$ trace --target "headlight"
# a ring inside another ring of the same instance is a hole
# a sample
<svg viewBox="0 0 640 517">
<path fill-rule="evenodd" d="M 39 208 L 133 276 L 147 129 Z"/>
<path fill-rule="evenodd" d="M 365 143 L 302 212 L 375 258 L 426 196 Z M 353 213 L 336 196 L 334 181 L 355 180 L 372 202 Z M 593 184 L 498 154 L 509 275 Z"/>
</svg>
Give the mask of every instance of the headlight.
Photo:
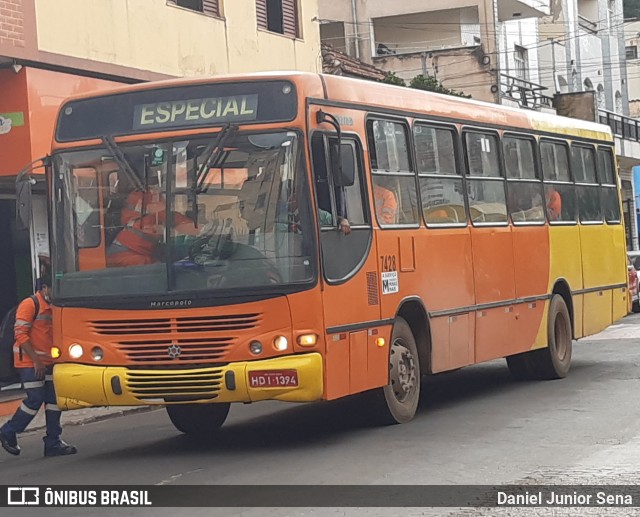
<svg viewBox="0 0 640 517">
<path fill-rule="evenodd" d="M 100 361 L 103 359 L 104 355 L 103 350 L 99 347 L 94 347 L 91 352 L 92 358 L 96 361 Z"/>
<path fill-rule="evenodd" d="M 53 359 L 57 359 L 61 356 L 61 352 L 60 348 L 56 347 L 52 347 L 50 352 Z"/>
<path fill-rule="evenodd" d="M 288 346 L 288 341 L 286 337 L 284 336 L 277 336 L 274 340 L 274 348 L 278 351 L 283 351 L 287 350 Z"/>
<path fill-rule="evenodd" d="M 74 359 L 78 359 L 82 357 L 84 353 L 83 347 L 79 344 L 75 343 L 69 346 L 69 353 L 70 357 Z"/>
<path fill-rule="evenodd" d="M 305 334 L 304 335 L 300 335 L 297 339 L 298 345 L 307 347 L 311 347 L 316 345 L 318 336 L 315 334 Z"/>
<path fill-rule="evenodd" d="M 252 341 L 249 346 L 251 354 L 257 355 L 261 354 L 263 349 L 262 343 L 258 341 Z"/>
</svg>

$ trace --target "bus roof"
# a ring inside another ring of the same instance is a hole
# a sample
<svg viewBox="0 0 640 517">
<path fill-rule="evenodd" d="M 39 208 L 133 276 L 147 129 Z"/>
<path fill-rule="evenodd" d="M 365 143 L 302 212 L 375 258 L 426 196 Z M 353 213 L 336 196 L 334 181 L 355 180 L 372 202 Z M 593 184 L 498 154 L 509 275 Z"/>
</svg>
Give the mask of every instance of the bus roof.
<svg viewBox="0 0 640 517">
<path fill-rule="evenodd" d="M 609 127 L 598 123 L 531 110 L 501 105 L 454 96 L 435 93 L 370 81 L 340 77 L 329 75 L 322 75 L 326 85 L 328 100 L 363 104 L 378 108 L 425 114 L 425 118 L 433 117 L 449 119 L 481 125 L 508 127 L 554 133 L 570 136 L 612 141 L 612 135 Z"/>
<path fill-rule="evenodd" d="M 308 97 L 320 99 L 341 104 L 358 105 L 383 112 L 411 114 L 417 118 L 439 119 L 492 127 L 496 126 L 517 129 L 538 131 L 573 137 L 612 141 L 612 133 L 608 126 L 583 120 L 463 98 L 359 79 L 323 74 L 284 71 L 280 72 L 266 72 L 194 78 L 182 78 L 121 86 L 91 94 L 86 93 L 70 97 L 65 103 L 81 99 L 95 98 L 131 92 L 203 84 L 214 82 L 227 82 L 259 80 L 291 80 Z"/>
</svg>

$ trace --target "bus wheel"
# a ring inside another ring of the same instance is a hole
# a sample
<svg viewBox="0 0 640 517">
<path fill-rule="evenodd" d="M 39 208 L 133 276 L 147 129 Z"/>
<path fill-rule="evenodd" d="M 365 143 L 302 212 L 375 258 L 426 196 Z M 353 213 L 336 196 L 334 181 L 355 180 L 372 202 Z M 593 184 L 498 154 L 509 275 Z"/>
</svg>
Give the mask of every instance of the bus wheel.
<svg viewBox="0 0 640 517">
<path fill-rule="evenodd" d="M 389 384 L 374 391 L 374 409 L 377 420 L 384 424 L 406 423 L 412 419 L 416 412 L 419 400 L 421 377 L 417 346 L 412 331 L 405 319 L 399 317 L 395 320 L 391 339 L 389 355 Z"/>
<path fill-rule="evenodd" d="M 230 403 L 215 403 L 213 404 L 189 404 L 167 405 L 166 409 L 169 417 L 174 426 L 180 431 L 189 435 L 204 437 L 215 433 L 222 426 L 226 419 L 229 411 Z"/>
<path fill-rule="evenodd" d="M 571 321 L 565 301 L 561 296 L 556 294 L 552 298 L 549 306 L 547 331 L 548 337 L 548 347 L 513 356 L 507 358 L 507 363 L 512 376 L 518 379 L 558 379 L 566 376 L 570 368 L 572 352 L 572 340 Z"/>
</svg>

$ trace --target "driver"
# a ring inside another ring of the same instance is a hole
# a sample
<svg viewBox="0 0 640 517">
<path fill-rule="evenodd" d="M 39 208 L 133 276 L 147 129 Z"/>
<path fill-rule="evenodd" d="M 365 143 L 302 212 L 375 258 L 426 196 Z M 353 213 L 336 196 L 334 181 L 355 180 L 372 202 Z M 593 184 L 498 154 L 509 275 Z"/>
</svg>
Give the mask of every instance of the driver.
<svg viewBox="0 0 640 517">
<path fill-rule="evenodd" d="M 165 233 L 166 219 L 165 199 L 158 181 L 152 177 L 146 191 L 135 191 L 129 194 L 126 204 L 121 213 L 121 223 L 124 227 L 117 235 L 107 251 L 107 266 L 112 267 L 121 267 L 150 264 L 158 262 L 156 255 L 159 245 Z M 195 236 L 199 233 L 191 219 L 178 212 L 173 212 L 174 232 L 184 235 Z"/>
</svg>

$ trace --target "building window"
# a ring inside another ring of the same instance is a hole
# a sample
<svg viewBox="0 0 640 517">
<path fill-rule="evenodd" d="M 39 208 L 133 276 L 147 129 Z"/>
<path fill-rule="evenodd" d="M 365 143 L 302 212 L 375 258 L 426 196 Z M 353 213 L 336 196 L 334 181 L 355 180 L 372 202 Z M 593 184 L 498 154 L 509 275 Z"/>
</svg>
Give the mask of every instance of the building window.
<svg viewBox="0 0 640 517">
<path fill-rule="evenodd" d="M 273 32 L 296 38 L 300 36 L 298 13 L 298 0 L 256 0 L 256 10 L 258 27 Z"/>
<path fill-rule="evenodd" d="M 169 4 L 205 14 L 218 17 L 220 15 L 219 0 L 168 0 Z"/>
<path fill-rule="evenodd" d="M 622 95 L 620 91 L 616 91 L 615 94 L 615 109 L 616 113 L 622 114 L 623 112 L 623 102 Z"/>
<path fill-rule="evenodd" d="M 584 81 L 584 91 L 594 91 L 594 87 L 592 81 L 588 78 L 587 77 Z"/>
<path fill-rule="evenodd" d="M 626 58 L 627 60 L 631 60 L 638 59 L 638 47 L 635 45 L 631 45 L 633 46 L 629 46 L 625 47 L 626 53 Z"/>
<path fill-rule="evenodd" d="M 605 109 L 606 107 L 605 91 L 603 85 L 599 84 L 597 88 L 597 96 L 596 94 L 597 105 L 599 109 Z"/>
<path fill-rule="evenodd" d="M 524 80 L 528 80 L 528 52 L 526 48 L 516 45 L 515 46 L 514 54 L 515 68 L 515 76 L 520 79 Z"/>
</svg>

